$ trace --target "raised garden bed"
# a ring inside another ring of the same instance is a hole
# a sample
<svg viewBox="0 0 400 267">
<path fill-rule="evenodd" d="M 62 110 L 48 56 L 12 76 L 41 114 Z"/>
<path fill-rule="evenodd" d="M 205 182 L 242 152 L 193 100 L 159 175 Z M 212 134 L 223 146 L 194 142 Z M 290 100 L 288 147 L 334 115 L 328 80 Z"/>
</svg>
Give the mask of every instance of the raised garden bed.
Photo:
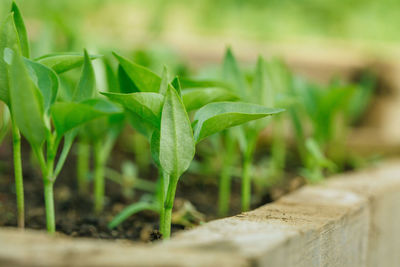
<svg viewBox="0 0 400 267">
<path fill-rule="evenodd" d="M 400 257 L 397 252 L 400 248 L 400 227 L 398 223 L 400 219 L 400 213 L 397 208 L 400 204 L 400 161 L 390 161 L 362 171 L 335 176 L 316 186 L 306 186 L 286 196 L 275 202 L 236 216 L 210 222 L 193 230 L 181 232 L 168 241 L 155 243 L 150 245 L 139 245 L 128 242 L 116 242 L 82 239 L 73 239 L 59 235 L 50 238 L 45 232 L 28 230 L 24 232 L 14 229 L 1 228 L 0 233 L 0 265 L 5 266 L 189 266 L 368 266 L 399 266 Z"/>
<path fill-rule="evenodd" d="M 146 58 L 146 51 L 133 51 L 134 55 L 128 58 L 119 53 L 104 53 L 105 57 L 90 53 L 54 53 L 32 58 L 26 29 L 20 10 L 14 2 L 0 29 L 0 99 L 4 104 L 1 108 L 0 140 L 4 142 L 0 150 L 1 169 L 0 212 L 0 265 L 70 266 L 121 266 L 126 265 L 147 266 L 355 266 L 398 265 L 394 250 L 398 248 L 396 236 L 399 231 L 392 223 L 399 215 L 393 210 L 400 199 L 399 162 L 390 162 L 362 171 L 358 170 L 378 162 L 376 157 L 360 156 L 347 145 L 354 139 L 359 147 L 366 148 L 361 140 L 383 140 L 393 143 L 395 130 L 379 130 L 372 124 L 369 116 L 384 97 L 398 96 L 395 90 L 384 91 L 387 87 L 381 76 L 364 70 L 365 61 L 361 59 L 347 68 L 336 58 L 325 65 L 315 58 L 310 62 L 295 61 L 291 66 L 301 63 L 305 72 L 313 73 L 326 83 L 318 84 L 294 72 L 280 59 L 265 59 L 260 56 L 252 67 L 239 64 L 231 48 L 226 49 L 221 66 L 191 70 L 190 64 L 157 69 L 162 59 Z M 346 77 L 345 81 L 331 78 L 338 69 Z M 3 139 L 11 131 L 12 140 Z M 324 179 L 335 173 L 343 173 L 335 177 Z M 46 228 L 49 235 L 37 231 Z M 153 244 L 133 243 L 140 240 Z M 359 133 L 369 131 L 363 138 Z"/>
</svg>

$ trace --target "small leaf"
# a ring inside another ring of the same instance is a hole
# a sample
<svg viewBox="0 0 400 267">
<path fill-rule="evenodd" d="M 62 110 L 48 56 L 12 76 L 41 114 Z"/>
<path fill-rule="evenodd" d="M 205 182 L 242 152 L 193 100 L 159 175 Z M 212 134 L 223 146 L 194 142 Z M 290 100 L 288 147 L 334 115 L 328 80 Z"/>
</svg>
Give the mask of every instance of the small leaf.
<svg viewBox="0 0 400 267">
<path fill-rule="evenodd" d="M 217 87 L 229 89 L 230 88 L 229 84 L 220 81 L 204 80 L 195 80 L 184 78 L 180 78 L 180 82 L 182 90 L 188 89 L 191 88 L 202 88 Z"/>
<path fill-rule="evenodd" d="M 155 129 L 152 134 L 150 143 L 151 155 L 154 161 L 159 168 L 161 167 L 160 158 L 160 133 L 159 129 Z"/>
<path fill-rule="evenodd" d="M 48 130 L 45 123 L 44 118 L 43 98 L 40 92 L 36 87 L 33 81 L 31 80 L 21 55 L 18 54 L 21 52 L 13 52 L 8 48 L 5 49 L 13 54 L 11 64 L 7 66 L 10 79 L 10 92 L 11 112 L 13 120 L 15 121 L 21 132 L 30 143 L 33 146 L 41 146 L 45 139 Z"/>
<path fill-rule="evenodd" d="M 17 31 L 18 34 L 21 47 L 22 55 L 27 58 L 31 57 L 30 56 L 30 51 L 28 38 L 26 29 L 23 18 L 19 9 L 15 2 L 13 0 L 11 10 L 14 14 L 14 20 Z"/>
<path fill-rule="evenodd" d="M 142 211 L 147 210 L 153 211 L 158 213 L 159 211 L 160 213 L 159 207 L 160 206 L 155 203 L 147 202 L 141 201 L 143 202 L 137 202 L 130 205 L 123 209 L 120 213 L 116 215 L 113 219 L 108 225 L 109 230 L 114 228 L 127 219 L 131 216 Z"/>
<path fill-rule="evenodd" d="M 120 92 L 118 85 L 118 80 L 117 76 L 109 59 L 108 58 L 104 58 L 102 62 L 103 62 L 105 71 L 105 76 L 107 84 L 107 91 L 116 93 Z"/>
<path fill-rule="evenodd" d="M 146 68 L 132 62 L 131 62 L 125 58 L 120 56 L 115 53 L 113 54 L 117 59 L 125 71 L 126 73 L 136 86 L 141 92 L 159 92 L 160 87 L 161 83 L 161 79 L 158 75 Z"/>
<path fill-rule="evenodd" d="M 257 61 L 253 84 L 253 91 L 251 95 L 252 97 L 252 102 L 271 107 L 275 106 L 274 105 L 274 95 L 273 88 L 271 83 L 270 78 L 267 74 L 265 68 L 265 63 L 261 56 Z"/>
<path fill-rule="evenodd" d="M 12 13 L 6 17 L 0 28 L 0 89 L 0 99 L 10 107 L 9 84 L 9 77 L 7 69 L 7 64 L 5 60 L 8 60 L 11 64 L 12 58 L 12 51 L 17 51 L 20 47 L 18 36 L 14 22 Z M 9 48 L 8 51 L 4 49 Z M 7 53 L 7 51 L 11 53 Z"/>
<path fill-rule="evenodd" d="M 254 104 L 238 102 L 218 102 L 216 103 L 211 103 L 203 107 L 195 114 L 194 121 L 194 134 L 196 142 L 198 142 L 208 136 L 228 128 L 271 115 L 275 115 L 284 111 L 283 109 L 274 109 Z"/>
<path fill-rule="evenodd" d="M 48 67 L 52 68 L 55 72 L 59 74 L 81 66 L 83 64 L 84 60 L 84 56 L 83 54 L 74 52 L 70 53 L 64 53 L 56 53 L 48 54 L 34 59 L 36 61 Z M 99 55 L 89 55 L 90 59 L 92 60 L 96 59 L 100 57 Z"/>
<path fill-rule="evenodd" d="M 63 135 L 70 130 L 85 123 L 97 118 L 108 115 L 121 112 L 121 110 L 117 107 L 111 103 L 102 99 L 90 99 L 85 101 L 77 103 L 78 102 L 58 102 L 54 104 L 51 108 L 51 113 L 53 121 L 56 131 L 59 136 Z"/>
<path fill-rule="evenodd" d="M 37 87 L 41 91 L 43 98 L 45 111 L 48 112 L 51 105 L 55 102 L 57 95 L 59 84 L 58 78 L 54 71 L 44 65 L 30 60 L 25 58 L 24 60 L 32 79 Z"/>
<path fill-rule="evenodd" d="M 181 88 L 180 79 L 179 80 L 178 76 L 176 76 L 171 83 L 172 87 L 176 90 L 180 98 L 182 98 Z"/>
<path fill-rule="evenodd" d="M 188 115 L 183 104 L 176 91 L 170 88 L 168 88 L 162 112 L 160 130 L 160 145 L 159 154 L 160 164 L 164 172 L 171 174 L 175 177 L 179 177 L 189 166 L 194 156 L 195 150 L 195 143 L 193 138 L 193 134 Z"/>
<path fill-rule="evenodd" d="M 163 95 L 165 95 L 168 87 L 169 85 L 169 75 L 168 70 L 165 65 L 163 69 L 162 76 L 160 86 L 159 93 Z"/>
<path fill-rule="evenodd" d="M 224 81 L 232 85 L 236 93 L 241 96 L 245 96 L 246 84 L 245 79 L 239 68 L 236 60 L 230 48 L 227 48 L 223 64 L 223 77 Z"/>
<path fill-rule="evenodd" d="M 189 89 L 182 91 L 182 98 L 186 108 L 187 112 L 201 108 L 203 106 L 212 102 L 229 101 L 237 100 L 240 98 L 230 91 L 226 89 L 220 88 L 196 88 L 192 89 Z"/>
<path fill-rule="evenodd" d="M 145 120 L 144 120 L 135 113 L 127 109 L 125 111 L 126 117 L 131 126 L 140 133 L 147 138 L 150 139 L 152 134 L 154 130 L 154 126 Z"/>
<path fill-rule="evenodd" d="M 72 100 L 77 102 L 88 99 L 94 97 L 96 93 L 95 86 L 95 77 L 94 70 L 92 65 L 88 54 L 86 50 L 84 50 L 84 63 L 80 79 L 75 90 L 73 95 Z"/>
<path fill-rule="evenodd" d="M 103 92 L 102 94 L 106 96 L 111 100 L 116 102 L 120 104 L 125 108 L 129 110 L 137 115 L 141 118 L 149 123 L 155 127 L 159 127 L 160 123 L 161 113 L 164 97 L 161 94 L 149 92 L 143 92 L 127 94 L 111 93 L 107 93 Z"/>
<path fill-rule="evenodd" d="M 132 93 L 141 91 L 137 88 L 137 87 L 132 81 L 129 77 L 126 72 L 120 64 L 118 64 L 118 73 L 119 91 L 122 93 Z"/>
</svg>

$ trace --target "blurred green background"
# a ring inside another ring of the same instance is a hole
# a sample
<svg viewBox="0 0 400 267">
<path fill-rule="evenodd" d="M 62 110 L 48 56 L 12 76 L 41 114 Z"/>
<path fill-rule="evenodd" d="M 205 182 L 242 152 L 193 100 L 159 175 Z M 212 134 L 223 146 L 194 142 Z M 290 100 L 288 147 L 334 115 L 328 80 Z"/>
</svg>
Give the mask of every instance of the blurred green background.
<svg viewBox="0 0 400 267">
<path fill-rule="evenodd" d="M 369 46 L 376 46 L 382 43 L 395 44 L 399 39 L 398 29 L 400 28 L 400 1 L 392 0 L 349 0 L 345 1 L 327 0 L 161 0 L 17 0 L 28 26 L 28 31 L 33 43 L 33 54 L 37 55 L 47 51 L 79 50 L 83 47 L 94 48 L 99 50 L 112 48 L 126 50 L 142 46 L 156 46 L 167 40 L 175 42 L 190 39 L 198 40 L 200 47 L 202 40 L 214 39 L 231 44 L 237 41 L 254 42 L 301 42 L 342 41 L 365 44 Z M 4 15 L 10 5 L 10 0 L 1 0 L 0 12 Z"/>
</svg>

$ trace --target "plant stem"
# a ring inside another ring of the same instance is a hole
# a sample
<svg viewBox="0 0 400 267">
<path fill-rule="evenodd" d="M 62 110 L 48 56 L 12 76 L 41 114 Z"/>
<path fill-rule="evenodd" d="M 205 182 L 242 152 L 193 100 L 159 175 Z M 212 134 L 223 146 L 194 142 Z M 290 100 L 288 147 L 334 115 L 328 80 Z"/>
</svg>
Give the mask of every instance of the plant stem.
<svg viewBox="0 0 400 267">
<path fill-rule="evenodd" d="M 270 175 L 270 177 L 274 181 L 270 181 L 273 183 L 280 179 L 283 172 L 283 170 L 285 166 L 285 156 L 286 158 L 285 149 L 285 143 L 284 136 L 281 134 L 285 131 L 283 131 L 283 121 L 281 117 L 276 117 L 274 121 L 273 134 L 274 137 L 271 149 L 272 165 L 272 178 Z"/>
<path fill-rule="evenodd" d="M 225 145 L 226 149 L 224 153 L 224 159 L 221 174 L 219 187 L 219 191 L 218 214 L 222 217 L 228 214 L 230 198 L 231 190 L 231 176 L 232 166 L 234 159 L 234 153 L 235 143 L 233 137 L 232 139 L 228 133 L 226 139 L 226 143 Z"/>
<path fill-rule="evenodd" d="M 44 188 L 45 207 L 46 213 L 46 221 L 47 229 L 48 233 L 53 234 L 55 231 L 55 218 L 54 199 L 53 188 L 55 180 L 54 173 L 54 162 L 56 154 L 56 150 L 57 144 L 55 144 L 55 136 L 50 135 L 47 139 L 47 154 L 46 169 L 41 172 L 45 175 L 43 176 Z"/>
<path fill-rule="evenodd" d="M 55 231 L 55 217 L 54 204 L 53 183 L 50 181 L 44 181 L 44 195 L 45 201 L 46 217 L 46 221 L 47 229 L 48 233 L 53 234 Z"/>
<path fill-rule="evenodd" d="M 12 122 L 12 128 L 13 150 L 14 171 L 15 181 L 16 193 L 17 207 L 18 227 L 24 228 L 24 200 L 23 177 L 22 173 L 21 152 L 21 138 L 19 130 L 15 123 L 16 122 Z"/>
<path fill-rule="evenodd" d="M 94 144 L 94 211 L 98 214 L 102 212 L 104 204 L 104 194 L 105 190 L 104 173 L 104 165 L 102 151 L 102 145 L 100 141 L 99 141 Z"/>
<path fill-rule="evenodd" d="M 177 184 L 179 177 L 176 175 L 171 175 L 170 180 L 168 185 L 168 189 L 164 205 L 164 220 L 162 221 L 163 227 L 160 228 L 163 229 L 163 238 L 165 239 L 169 239 L 171 234 L 171 229 L 172 211 L 174 203 L 175 196 Z"/>
<path fill-rule="evenodd" d="M 100 214 L 103 210 L 104 205 L 105 183 L 105 165 L 115 143 L 118 133 L 114 131 L 109 133 L 106 138 L 103 144 L 103 139 L 96 140 L 94 143 L 94 193 L 94 209 L 95 213 Z"/>
<path fill-rule="evenodd" d="M 251 172 L 253 157 L 253 153 L 255 148 L 256 140 L 257 142 L 257 138 L 256 136 L 250 140 L 247 148 L 244 155 L 243 163 L 242 184 L 242 211 L 247 211 L 250 209 L 251 203 Z"/>
<path fill-rule="evenodd" d="M 163 171 L 161 169 L 159 174 L 158 195 L 158 200 L 160 204 L 160 223 L 159 230 L 161 234 L 164 234 L 165 232 L 165 223 L 164 225 L 165 217 L 165 211 L 164 207 L 165 197 L 165 181 L 168 181 L 169 179 L 169 175 Z"/>
<path fill-rule="evenodd" d="M 90 149 L 89 145 L 85 142 L 81 140 L 79 140 L 78 145 L 77 166 L 77 178 L 78 190 L 81 195 L 83 195 L 87 194 L 88 190 L 88 186 L 87 177 L 89 170 Z"/>
</svg>

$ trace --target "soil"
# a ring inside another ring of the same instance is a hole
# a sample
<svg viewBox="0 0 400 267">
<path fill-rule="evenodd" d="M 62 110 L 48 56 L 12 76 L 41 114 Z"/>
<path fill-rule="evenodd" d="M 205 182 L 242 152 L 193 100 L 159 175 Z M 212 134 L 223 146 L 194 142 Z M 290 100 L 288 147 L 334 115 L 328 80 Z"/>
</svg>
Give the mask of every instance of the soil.
<svg viewBox="0 0 400 267">
<path fill-rule="evenodd" d="M 93 206 L 91 194 L 84 196 L 79 195 L 76 190 L 75 161 L 74 150 L 72 152 L 55 184 L 54 189 L 56 217 L 56 231 L 74 237 L 84 237 L 104 239 L 123 239 L 147 242 L 160 239 L 161 235 L 158 231 L 158 216 L 155 212 L 145 211 L 131 217 L 113 230 L 107 229 L 107 223 L 126 206 L 138 200 L 144 192 L 137 191 L 133 198 L 125 198 L 121 192 L 121 186 L 111 181 L 106 180 L 106 200 L 104 212 L 100 215 L 96 215 L 92 212 Z M 183 176 L 178 187 L 174 209 L 176 214 L 190 203 L 198 217 L 189 218 L 189 223 L 172 225 L 172 232 L 192 227 L 204 221 L 217 218 L 217 201 L 218 194 L 217 177 L 201 177 L 190 173 Z M 28 144 L 23 143 L 23 166 L 25 201 L 25 227 L 33 229 L 46 229 L 43 193 L 43 186 L 39 169 L 34 167 Z M 7 226 L 16 227 L 16 209 L 12 159 L 12 150 L 9 140 L 5 140 L 0 149 L 0 227 Z M 298 181 L 294 184 L 264 193 L 253 207 L 257 207 L 273 200 L 288 191 L 292 191 L 303 183 Z M 240 210 L 240 179 L 233 179 L 231 204 L 232 208 L 230 215 L 238 214 Z M 113 156 L 109 165 L 116 165 L 123 158 L 132 158 L 132 154 L 127 155 L 122 151 L 114 151 Z M 156 170 L 152 167 L 149 173 L 153 181 L 156 177 Z"/>
</svg>

